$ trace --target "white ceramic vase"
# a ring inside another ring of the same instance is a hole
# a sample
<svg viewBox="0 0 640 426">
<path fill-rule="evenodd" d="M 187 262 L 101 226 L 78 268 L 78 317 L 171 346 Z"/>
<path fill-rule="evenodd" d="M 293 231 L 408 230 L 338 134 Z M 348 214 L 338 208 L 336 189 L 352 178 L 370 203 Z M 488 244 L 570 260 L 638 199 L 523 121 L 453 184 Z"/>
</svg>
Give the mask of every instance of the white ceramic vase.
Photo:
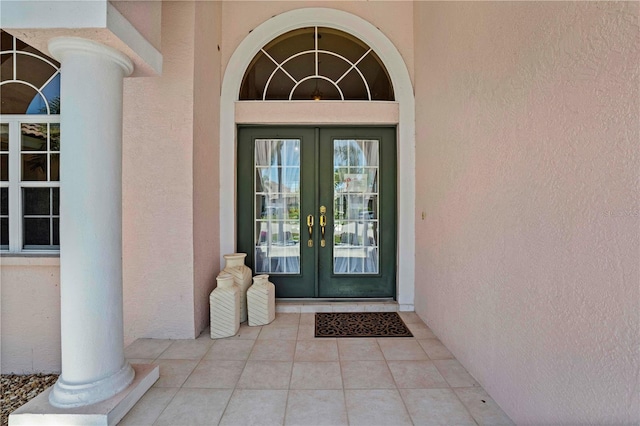
<svg viewBox="0 0 640 426">
<path fill-rule="evenodd" d="M 244 322 L 247 321 L 247 291 L 251 284 L 252 278 L 252 270 L 247 266 L 245 264 L 246 253 L 234 253 L 224 255 L 225 263 L 224 272 L 228 273 L 233 276 L 235 284 L 239 287 L 241 296 L 240 303 L 240 322 Z"/>
<path fill-rule="evenodd" d="M 223 272 L 217 276 L 217 286 L 210 295 L 210 334 L 212 339 L 224 338 L 236 335 L 239 329 L 240 323 L 240 291 L 239 286 L 235 285 L 233 276 L 227 273 Z"/>
<path fill-rule="evenodd" d="M 253 278 L 253 285 L 247 290 L 248 316 L 248 326 L 254 326 L 265 325 L 271 323 L 275 318 L 275 285 L 268 281 L 270 275 L 258 275 Z"/>
</svg>

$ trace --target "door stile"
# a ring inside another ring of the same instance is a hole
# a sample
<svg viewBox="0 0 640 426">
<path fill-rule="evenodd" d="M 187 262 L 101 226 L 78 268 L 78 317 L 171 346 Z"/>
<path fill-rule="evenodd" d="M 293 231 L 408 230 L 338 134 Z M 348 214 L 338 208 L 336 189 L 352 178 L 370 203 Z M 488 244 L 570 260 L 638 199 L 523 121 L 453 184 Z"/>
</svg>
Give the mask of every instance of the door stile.
<svg viewBox="0 0 640 426">
<path fill-rule="evenodd" d="M 314 155 L 316 159 L 319 158 L 320 152 L 320 128 L 316 127 L 314 130 Z M 319 226 L 319 214 L 320 190 L 315 190 L 315 201 L 313 207 L 313 215 L 317 220 L 316 222 Z M 319 298 L 320 286 L 318 274 L 316 273 L 314 280 L 314 297 Z M 315 183 L 320 182 L 320 168 L 315 162 L 314 169 Z M 316 252 L 314 259 L 314 267 L 316 271 L 319 271 L 319 257 Z M 319 227 L 314 234 L 315 238 L 315 246 L 319 247 L 320 240 L 319 235 Z"/>
</svg>

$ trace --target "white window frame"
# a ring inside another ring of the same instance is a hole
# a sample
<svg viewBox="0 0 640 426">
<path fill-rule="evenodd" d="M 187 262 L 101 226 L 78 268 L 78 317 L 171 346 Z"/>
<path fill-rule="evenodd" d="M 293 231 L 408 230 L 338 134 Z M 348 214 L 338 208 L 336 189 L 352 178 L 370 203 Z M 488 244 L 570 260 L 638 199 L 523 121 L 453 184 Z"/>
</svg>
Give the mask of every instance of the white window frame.
<svg viewBox="0 0 640 426">
<path fill-rule="evenodd" d="M 8 249 L 2 249 L 0 253 L 23 254 L 54 254 L 59 253 L 59 248 L 23 248 L 23 223 L 24 223 L 22 198 L 23 188 L 60 188 L 60 181 L 21 181 L 21 123 L 60 124 L 60 115 L 37 115 L 33 114 L 21 115 L 1 115 L 0 123 L 9 125 L 9 167 L 8 182 L 0 182 L 0 187 L 7 187 L 9 199 L 8 207 L 9 223 L 9 244 Z M 48 175 L 50 178 L 50 162 L 48 157 Z"/>
</svg>

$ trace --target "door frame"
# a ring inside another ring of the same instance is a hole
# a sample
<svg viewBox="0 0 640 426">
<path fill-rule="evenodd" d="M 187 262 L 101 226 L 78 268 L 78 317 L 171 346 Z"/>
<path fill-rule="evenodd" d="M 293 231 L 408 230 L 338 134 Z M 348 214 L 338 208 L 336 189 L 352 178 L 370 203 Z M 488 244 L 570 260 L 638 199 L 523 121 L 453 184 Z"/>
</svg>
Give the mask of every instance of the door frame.
<svg viewBox="0 0 640 426">
<path fill-rule="evenodd" d="M 367 125 L 372 124 L 397 124 L 398 180 L 398 198 L 397 202 L 398 218 L 398 246 L 397 250 L 398 264 L 396 280 L 397 296 L 400 310 L 411 311 L 414 305 L 415 249 L 415 101 L 411 79 L 406 65 L 399 51 L 381 30 L 367 21 L 350 13 L 330 8 L 303 8 L 282 13 L 271 18 L 259 25 L 240 42 L 227 63 L 222 82 L 220 102 L 220 156 L 219 160 L 220 208 L 220 265 L 224 264 L 223 254 L 235 252 L 236 232 L 235 208 L 236 202 L 236 125 L 245 123 L 264 124 L 306 124 L 310 123 Z M 388 71 L 396 96 L 397 116 L 390 120 L 386 117 L 376 117 L 367 113 L 363 115 L 355 102 L 305 102 L 293 103 L 264 102 L 255 110 L 263 110 L 264 114 L 256 114 L 252 117 L 243 117 L 237 114 L 242 102 L 237 102 L 244 71 L 257 52 L 267 43 L 278 36 L 293 29 L 315 25 L 338 29 L 354 35 L 366 43 L 378 54 Z M 273 110 L 285 111 L 293 106 L 305 105 L 295 117 L 296 122 L 291 122 L 286 114 L 274 115 Z"/>
<path fill-rule="evenodd" d="M 254 140 L 297 140 L 301 142 L 299 156 L 300 208 L 297 220 L 300 227 L 299 246 L 300 271 L 292 274 L 273 274 L 271 279 L 276 285 L 276 297 L 324 299 L 382 299 L 395 298 L 396 293 L 397 213 L 397 195 L 395 190 L 397 175 L 396 146 L 396 126 L 327 126 L 238 125 L 238 132 L 237 217 L 239 225 L 237 232 L 237 248 L 247 254 L 246 263 L 257 273 L 269 273 L 255 271 L 256 258 L 256 220 L 257 208 L 255 194 L 256 177 Z M 335 206 L 334 181 L 334 140 L 378 140 L 376 186 L 377 202 L 376 206 L 377 241 L 375 250 L 378 257 L 378 271 L 374 273 L 334 273 L 334 210 Z M 326 209 L 327 223 L 326 246 L 320 244 L 320 219 L 319 212 L 322 204 Z M 311 244 L 304 244 L 307 240 L 305 222 L 306 215 L 313 215 L 315 224 Z"/>
</svg>

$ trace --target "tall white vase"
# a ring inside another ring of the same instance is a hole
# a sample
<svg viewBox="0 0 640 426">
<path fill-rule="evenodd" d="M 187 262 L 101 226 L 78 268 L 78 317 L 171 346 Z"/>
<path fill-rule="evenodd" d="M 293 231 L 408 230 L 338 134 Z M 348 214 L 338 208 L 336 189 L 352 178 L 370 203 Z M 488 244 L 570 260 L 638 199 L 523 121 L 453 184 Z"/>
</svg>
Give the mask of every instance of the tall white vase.
<svg viewBox="0 0 640 426">
<path fill-rule="evenodd" d="M 239 329 L 240 323 L 240 290 L 238 286 L 234 284 L 234 279 L 232 275 L 223 272 L 217 276 L 217 286 L 210 295 L 210 334 L 212 339 L 224 338 L 236 335 Z"/>
<path fill-rule="evenodd" d="M 274 284 L 268 281 L 269 275 L 258 275 L 253 278 L 253 284 L 247 292 L 248 314 L 248 325 L 251 326 L 265 325 L 271 323 L 275 318 L 275 288 Z"/>
<path fill-rule="evenodd" d="M 240 322 L 244 322 L 247 321 L 247 298 L 246 293 L 251 284 L 252 278 L 252 270 L 247 266 L 245 264 L 246 253 L 224 254 L 225 262 L 224 272 L 231 274 L 233 276 L 235 284 L 239 287 L 241 295 L 240 306 Z"/>
</svg>

